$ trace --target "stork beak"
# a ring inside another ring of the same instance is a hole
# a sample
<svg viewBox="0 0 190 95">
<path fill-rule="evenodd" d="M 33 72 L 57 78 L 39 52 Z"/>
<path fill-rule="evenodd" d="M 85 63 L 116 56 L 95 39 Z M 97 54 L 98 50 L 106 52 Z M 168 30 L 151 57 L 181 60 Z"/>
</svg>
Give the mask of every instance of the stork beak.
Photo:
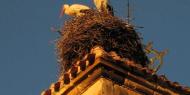
<svg viewBox="0 0 190 95">
<path fill-rule="evenodd" d="M 65 12 L 65 9 L 63 5 L 60 13 L 59 18 L 62 18 Z"/>
</svg>

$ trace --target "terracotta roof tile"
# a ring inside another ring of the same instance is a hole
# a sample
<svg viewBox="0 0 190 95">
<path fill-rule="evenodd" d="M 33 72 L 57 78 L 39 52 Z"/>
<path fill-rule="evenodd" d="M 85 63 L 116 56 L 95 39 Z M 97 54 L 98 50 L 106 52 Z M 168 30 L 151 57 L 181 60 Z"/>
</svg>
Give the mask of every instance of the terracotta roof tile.
<svg viewBox="0 0 190 95">
<path fill-rule="evenodd" d="M 143 78 L 148 80 L 148 81 L 156 83 L 162 86 L 171 88 L 176 90 L 183 91 L 187 93 L 190 93 L 190 88 L 188 87 L 181 86 L 178 82 L 171 82 L 170 79 L 169 81 L 165 75 L 158 75 L 154 74 L 153 70 L 145 67 L 142 67 L 138 65 L 131 61 L 125 60 L 127 61 L 121 60 L 116 59 L 118 60 L 109 59 L 113 61 L 114 61 L 119 65 L 123 66 L 123 68 L 129 69 L 127 70 L 135 75 L 137 75 L 143 77 Z M 84 72 L 90 65 L 94 64 L 95 60 L 96 60 L 95 55 L 96 54 L 88 54 L 86 58 L 86 59 L 79 61 L 67 72 L 64 74 L 63 75 L 63 79 L 62 79 L 55 84 L 54 89 L 55 91 L 59 91 L 61 82 L 60 81 L 63 81 L 64 86 L 65 85 L 69 84 L 72 80 L 78 76 L 78 74 Z M 49 90 L 46 90 L 44 95 L 51 95 L 51 89 L 47 89 Z M 110 56 L 108 59 L 111 58 Z M 104 57 L 106 57 L 105 55 Z M 124 66 L 125 64 L 125 68 Z"/>
</svg>

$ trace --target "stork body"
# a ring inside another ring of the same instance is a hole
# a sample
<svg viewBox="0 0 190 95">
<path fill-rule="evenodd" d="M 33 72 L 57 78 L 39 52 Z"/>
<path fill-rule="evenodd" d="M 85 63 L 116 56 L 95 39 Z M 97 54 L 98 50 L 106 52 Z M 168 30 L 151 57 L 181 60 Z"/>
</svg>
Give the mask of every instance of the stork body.
<svg viewBox="0 0 190 95">
<path fill-rule="evenodd" d="M 88 10 L 91 9 L 87 6 L 79 4 L 74 4 L 69 6 L 68 4 L 64 4 L 62 7 L 60 17 L 61 17 L 65 14 L 71 16 L 81 16 L 85 14 L 80 11 L 84 10 Z"/>
<path fill-rule="evenodd" d="M 102 12 L 100 11 L 105 11 L 113 15 L 114 13 L 113 14 L 113 9 L 111 5 L 109 5 L 109 1 L 107 0 L 93 0 L 95 5 L 98 10 L 98 11 Z"/>
<path fill-rule="evenodd" d="M 108 0 L 94 0 L 94 3 L 96 7 L 99 11 L 106 9 L 108 4 Z"/>
</svg>

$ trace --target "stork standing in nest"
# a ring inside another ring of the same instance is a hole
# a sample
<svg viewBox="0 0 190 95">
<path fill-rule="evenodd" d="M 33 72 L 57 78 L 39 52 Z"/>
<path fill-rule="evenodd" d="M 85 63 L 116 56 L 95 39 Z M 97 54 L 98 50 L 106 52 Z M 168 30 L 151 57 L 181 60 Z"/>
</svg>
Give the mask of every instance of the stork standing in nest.
<svg viewBox="0 0 190 95">
<path fill-rule="evenodd" d="M 106 12 L 111 14 L 114 15 L 113 8 L 109 3 L 109 0 L 93 0 L 95 5 L 98 10 L 98 11 L 103 12 L 101 11 L 106 11 Z"/>
<path fill-rule="evenodd" d="M 85 14 L 81 11 L 83 11 L 91 9 L 87 6 L 79 4 L 74 4 L 69 6 L 68 4 L 64 4 L 62 7 L 60 17 L 61 17 L 65 14 L 71 16 L 82 16 Z"/>
</svg>

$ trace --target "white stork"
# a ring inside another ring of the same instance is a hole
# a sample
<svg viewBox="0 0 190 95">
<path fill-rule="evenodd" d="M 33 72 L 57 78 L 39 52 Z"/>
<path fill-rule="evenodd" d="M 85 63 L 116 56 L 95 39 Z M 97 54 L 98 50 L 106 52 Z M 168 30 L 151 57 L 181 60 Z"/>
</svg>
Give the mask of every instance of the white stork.
<svg viewBox="0 0 190 95">
<path fill-rule="evenodd" d="M 85 14 L 80 11 L 84 10 L 88 10 L 91 9 L 87 6 L 79 4 L 74 4 L 69 6 L 68 4 L 64 4 L 62 7 L 60 17 L 61 17 L 65 14 L 71 16 L 81 16 Z"/>
<path fill-rule="evenodd" d="M 108 1 L 110 0 L 93 0 L 95 5 L 98 10 L 98 11 L 102 12 L 100 11 L 105 11 L 112 14 L 113 15 L 114 15 L 112 6 L 110 5 Z"/>
</svg>

